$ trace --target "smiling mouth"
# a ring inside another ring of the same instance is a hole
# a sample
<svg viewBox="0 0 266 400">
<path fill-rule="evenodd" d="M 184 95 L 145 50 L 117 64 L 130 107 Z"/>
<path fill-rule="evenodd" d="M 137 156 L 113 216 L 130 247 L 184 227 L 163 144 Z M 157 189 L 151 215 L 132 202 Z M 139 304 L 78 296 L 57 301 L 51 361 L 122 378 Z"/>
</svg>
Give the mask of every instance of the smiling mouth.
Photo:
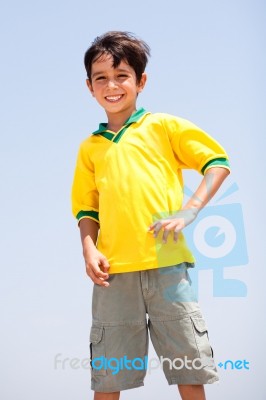
<svg viewBox="0 0 266 400">
<path fill-rule="evenodd" d="M 123 96 L 124 95 L 115 95 L 111 96 L 106 96 L 105 98 L 108 102 L 115 103 L 119 101 Z"/>
</svg>

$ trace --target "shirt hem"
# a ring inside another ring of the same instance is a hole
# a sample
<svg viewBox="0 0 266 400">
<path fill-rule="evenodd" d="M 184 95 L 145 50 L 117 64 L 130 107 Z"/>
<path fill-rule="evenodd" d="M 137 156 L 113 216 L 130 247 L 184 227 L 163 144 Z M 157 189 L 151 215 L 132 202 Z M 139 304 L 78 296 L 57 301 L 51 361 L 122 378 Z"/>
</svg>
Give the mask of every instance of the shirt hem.
<svg viewBox="0 0 266 400">
<path fill-rule="evenodd" d="M 159 265 L 153 262 L 152 262 L 145 264 L 126 264 L 111 266 L 109 271 L 108 272 L 109 275 L 119 273 L 134 272 L 148 270 L 158 268 L 162 268 L 171 266 L 179 264 L 185 262 L 189 264 L 193 264 L 194 265 L 189 265 L 187 266 L 193 268 L 195 265 L 195 257 L 190 257 L 192 258 L 188 258 L 179 260 L 179 259 L 169 264 L 165 265 Z"/>
</svg>

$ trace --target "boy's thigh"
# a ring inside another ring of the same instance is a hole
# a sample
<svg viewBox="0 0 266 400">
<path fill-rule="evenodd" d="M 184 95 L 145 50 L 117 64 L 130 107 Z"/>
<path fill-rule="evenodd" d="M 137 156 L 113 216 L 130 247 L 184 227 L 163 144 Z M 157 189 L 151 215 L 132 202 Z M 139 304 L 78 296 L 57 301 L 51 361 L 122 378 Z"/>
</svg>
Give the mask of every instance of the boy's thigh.
<svg viewBox="0 0 266 400">
<path fill-rule="evenodd" d="M 90 337 L 91 380 L 91 389 L 97 392 L 115 392 L 138 387 L 144 385 L 144 379 L 146 374 L 148 351 L 148 329 L 146 323 L 138 324 L 126 324 L 117 325 L 99 325 L 93 324 L 91 328 Z"/>
<path fill-rule="evenodd" d="M 146 310 L 142 292 L 140 274 L 139 272 L 128 272 L 126 273 L 118 273 L 110 275 L 108 281 L 111 285 L 109 287 L 105 287 L 95 284 L 94 283 L 92 298 L 92 318 L 93 322 L 100 322 L 105 324 L 114 323 L 120 324 L 123 323 L 143 323 L 146 319 Z"/>
<path fill-rule="evenodd" d="M 143 281 L 146 276 L 147 283 L 146 286 L 147 289 L 144 293 L 149 317 L 154 320 L 163 318 L 166 316 L 175 318 L 185 316 L 190 313 L 200 311 L 200 309 L 196 295 L 192 286 L 192 283 L 188 271 L 188 263 L 184 262 L 173 266 L 159 268 L 141 272 L 143 275 Z"/>
<path fill-rule="evenodd" d="M 148 278 L 150 282 L 150 293 L 147 291 L 147 298 L 149 314 L 149 326 L 151 339 L 167 380 L 169 384 L 201 384 L 212 383 L 218 380 L 217 371 L 213 359 L 213 351 L 209 342 L 207 326 L 203 317 L 198 303 L 192 289 L 191 282 L 187 269 L 186 263 L 175 266 L 162 268 L 157 270 L 153 270 Z"/>
<path fill-rule="evenodd" d="M 90 335 L 91 377 L 91 389 L 98 392 L 113 392 L 143 386 L 143 382 L 146 372 L 146 368 L 148 349 L 148 331 L 145 307 L 140 285 L 140 273 L 135 273 L 117 274 L 110 275 L 109 281 L 111 286 L 105 288 L 94 284 L 92 304 L 92 310 L 93 318 Z"/>
</svg>

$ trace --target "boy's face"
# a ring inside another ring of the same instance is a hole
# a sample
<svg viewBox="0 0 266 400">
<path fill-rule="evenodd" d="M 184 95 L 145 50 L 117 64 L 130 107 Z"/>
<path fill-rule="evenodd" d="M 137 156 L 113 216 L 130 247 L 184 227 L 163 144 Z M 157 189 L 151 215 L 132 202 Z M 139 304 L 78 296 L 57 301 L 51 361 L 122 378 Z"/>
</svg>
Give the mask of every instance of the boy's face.
<svg viewBox="0 0 266 400">
<path fill-rule="evenodd" d="M 105 110 L 108 116 L 114 113 L 127 113 L 130 115 L 136 108 L 136 102 L 137 94 L 141 92 L 145 85 L 146 79 L 146 74 L 144 73 L 139 83 L 137 83 L 136 76 L 134 69 L 122 60 L 117 68 L 113 68 L 113 58 L 109 55 L 104 55 L 92 64 L 91 75 L 91 81 L 87 80 L 87 84 L 92 94 L 98 102 Z"/>
</svg>

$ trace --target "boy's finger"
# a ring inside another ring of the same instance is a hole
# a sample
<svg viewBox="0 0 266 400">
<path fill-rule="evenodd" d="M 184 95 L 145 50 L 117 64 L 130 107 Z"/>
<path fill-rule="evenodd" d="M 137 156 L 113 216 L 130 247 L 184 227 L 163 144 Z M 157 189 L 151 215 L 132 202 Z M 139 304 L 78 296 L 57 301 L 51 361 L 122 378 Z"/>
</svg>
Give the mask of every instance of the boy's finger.
<svg viewBox="0 0 266 400">
<path fill-rule="evenodd" d="M 109 282 L 105 281 L 105 278 L 98 277 L 95 273 L 92 268 L 87 268 L 87 273 L 94 283 L 95 283 L 102 286 L 108 287 L 110 285 Z"/>
<path fill-rule="evenodd" d="M 110 286 L 109 282 L 108 282 L 104 279 L 103 278 L 99 278 L 95 277 L 95 279 L 93 279 L 94 283 L 98 284 L 98 285 L 106 287 Z"/>
<path fill-rule="evenodd" d="M 90 278 L 94 281 L 93 282 L 101 286 L 107 287 L 110 286 L 109 282 L 105 281 L 103 278 L 99 278 L 95 276 L 94 276 Z"/>
<path fill-rule="evenodd" d="M 96 277 L 99 278 L 107 279 L 109 277 L 107 273 L 102 271 L 97 263 L 96 262 L 93 264 L 91 264 L 91 268 Z"/>
<path fill-rule="evenodd" d="M 109 268 L 110 268 L 110 266 L 108 260 L 104 257 L 100 260 L 101 266 L 103 269 L 105 273 L 107 273 Z"/>
<path fill-rule="evenodd" d="M 179 233 L 179 230 L 174 230 L 174 242 L 177 242 Z"/>
<path fill-rule="evenodd" d="M 153 229 L 153 236 L 156 237 L 158 236 L 158 234 L 162 227 L 162 223 L 160 222 L 156 222 L 158 223 L 154 224 Z"/>
<path fill-rule="evenodd" d="M 161 221 L 157 221 L 153 223 L 148 229 L 148 231 L 152 231 L 156 228 L 158 224 L 162 224 L 162 222 Z"/>
<path fill-rule="evenodd" d="M 164 230 L 162 238 L 162 242 L 165 243 L 167 243 L 167 239 L 169 235 L 171 230 L 165 227 Z"/>
</svg>

